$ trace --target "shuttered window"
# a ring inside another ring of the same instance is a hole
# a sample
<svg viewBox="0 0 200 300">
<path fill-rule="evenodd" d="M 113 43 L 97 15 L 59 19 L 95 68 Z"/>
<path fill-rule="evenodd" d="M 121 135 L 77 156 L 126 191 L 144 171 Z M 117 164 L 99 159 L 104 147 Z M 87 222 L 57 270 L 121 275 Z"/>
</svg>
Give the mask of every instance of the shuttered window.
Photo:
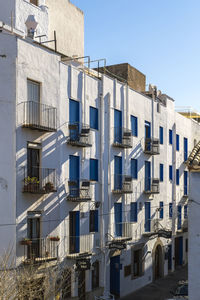
<svg viewBox="0 0 200 300">
<path fill-rule="evenodd" d="M 98 210 L 90 210 L 90 232 L 98 232 Z"/>
<path fill-rule="evenodd" d="M 133 222 L 137 222 L 137 213 L 138 215 L 137 206 L 137 202 L 133 202 L 132 204 L 131 202 L 131 206 L 130 209 L 131 207 L 130 212 L 130 221 Z"/>
<path fill-rule="evenodd" d="M 90 128 L 98 130 L 98 109 L 94 107 L 90 106 Z"/>
</svg>

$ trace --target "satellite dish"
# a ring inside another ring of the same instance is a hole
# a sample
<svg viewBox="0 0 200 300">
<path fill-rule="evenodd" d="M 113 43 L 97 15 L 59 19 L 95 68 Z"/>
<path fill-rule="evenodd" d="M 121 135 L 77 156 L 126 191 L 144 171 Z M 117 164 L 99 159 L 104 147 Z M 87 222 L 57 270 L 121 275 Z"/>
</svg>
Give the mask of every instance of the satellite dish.
<svg viewBox="0 0 200 300">
<path fill-rule="evenodd" d="M 28 33 L 28 37 L 29 37 L 33 39 L 36 28 L 38 24 L 35 19 L 35 16 L 33 15 L 29 15 L 25 23 L 27 28 Z"/>
</svg>

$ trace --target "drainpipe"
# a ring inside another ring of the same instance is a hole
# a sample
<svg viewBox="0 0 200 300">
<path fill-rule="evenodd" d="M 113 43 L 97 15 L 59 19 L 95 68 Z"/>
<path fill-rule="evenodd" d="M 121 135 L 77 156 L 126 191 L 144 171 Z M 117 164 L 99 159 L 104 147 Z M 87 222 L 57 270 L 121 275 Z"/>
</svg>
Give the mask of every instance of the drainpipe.
<svg viewBox="0 0 200 300">
<path fill-rule="evenodd" d="M 129 88 L 127 83 L 124 87 L 124 91 L 126 88 L 126 99 L 125 116 L 125 126 L 127 130 L 128 127 L 128 116 L 129 100 Z M 125 149 L 125 175 L 129 174 L 128 173 L 129 157 L 129 149 Z M 125 215 L 125 222 L 128 222 L 128 214 L 127 209 L 125 209 L 126 208 L 128 203 L 127 204 L 128 195 L 123 196 L 125 197 L 125 208 L 124 206 Z"/>
<path fill-rule="evenodd" d="M 174 253 L 175 240 L 176 232 L 176 219 L 177 215 L 176 200 L 176 124 L 174 123 L 172 130 L 173 136 L 172 153 L 172 164 L 173 172 L 172 189 L 172 253 Z M 173 268 L 174 266 L 175 260 L 174 262 L 173 260 Z M 174 258 L 174 255 L 173 256 Z"/>
<path fill-rule="evenodd" d="M 157 87 L 155 86 L 153 86 L 152 97 L 152 141 L 154 138 L 154 104 L 156 100 L 157 92 Z M 154 155 L 152 155 L 152 178 L 154 178 L 155 172 L 155 162 Z"/>
</svg>

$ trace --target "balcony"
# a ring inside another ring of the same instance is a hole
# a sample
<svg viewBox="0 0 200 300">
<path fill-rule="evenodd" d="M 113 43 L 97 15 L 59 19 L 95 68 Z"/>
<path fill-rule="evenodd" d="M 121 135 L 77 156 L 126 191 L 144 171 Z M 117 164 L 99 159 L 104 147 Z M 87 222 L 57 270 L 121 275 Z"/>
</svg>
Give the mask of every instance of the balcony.
<svg viewBox="0 0 200 300">
<path fill-rule="evenodd" d="M 114 130 L 114 140 L 113 145 L 114 147 L 125 148 L 132 148 L 132 135 L 131 130 L 125 128 L 115 127 Z"/>
<path fill-rule="evenodd" d="M 92 255 L 94 246 L 94 234 L 89 234 L 87 235 L 71 236 L 67 236 L 64 238 L 65 252 L 68 259 L 78 259 L 88 257 Z"/>
<path fill-rule="evenodd" d="M 23 108 L 23 125 L 21 125 L 25 128 L 29 128 L 35 130 L 50 132 L 53 132 L 57 130 L 57 109 L 51 106 L 32 101 L 22 102 Z"/>
<path fill-rule="evenodd" d="M 126 175 L 116 174 L 114 176 L 114 185 L 113 194 L 122 194 L 133 193 L 132 177 L 130 175 Z"/>
<path fill-rule="evenodd" d="M 68 127 L 69 129 L 69 136 L 67 142 L 69 145 L 79 147 L 92 147 L 91 136 L 90 128 L 89 125 L 87 125 L 79 123 L 69 123 Z"/>
<path fill-rule="evenodd" d="M 145 186 L 144 193 L 147 194 L 156 194 L 160 193 L 160 180 L 157 178 L 152 178 L 154 179 L 149 178 L 145 178 Z"/>
<path fill-rule="evenodd" d="M 56 171 L 55 169 L 43 168 L 35 167 L 31 167 L 26 169 L 25 169 L 24 173 L 23 188 L 23 192 L 25 193 L 42 194 L 46 194 L 54 192 L 56 192 L 57 186 Z"/>
<path fill-rule="evenodd" d="M 69 192 L 67 198 L 67 200 L 74 202 L 86 202 L 91 200 L 90 189 L 90 181 L 88 180 L 71 180 L 69 181 L 68 182 Z"/>
<path fill-rule="evenodd" d="M 51 240 L 50 236 L 45 238 L 31 239 L 26 239 L 26 238 L 19 243 L 24 247 L 24 259 L 23 259 L 25 263 L 41 263 L 46 261 L 50 261 L 57 260 L 58 258 L 58 253 L 59 241 Z"/>
<path fill-rule="evenodd" d="M 154 155 L 160 154 L 160 143 L 159 139 L 151 138 L 145 138 L 144 152 L 145 154 Z"/>
<path fill-rule="evenodd" d="M 147 238 L 157 235 L 155 236 L 162 237 L 167 239 L 171 238 L 172 232 L 172 224 L 170 227 L 169 225 L 164 219 L 162 220 L 158 218 L 152 219 L 151 219 L 144 221 L 144 227 L 143 225 L 144 230 L 142 234 L 144 238 L 145 237 L 149 237 Z M 165 223 L 161 222 L 164 221 Z"/>
</svg>

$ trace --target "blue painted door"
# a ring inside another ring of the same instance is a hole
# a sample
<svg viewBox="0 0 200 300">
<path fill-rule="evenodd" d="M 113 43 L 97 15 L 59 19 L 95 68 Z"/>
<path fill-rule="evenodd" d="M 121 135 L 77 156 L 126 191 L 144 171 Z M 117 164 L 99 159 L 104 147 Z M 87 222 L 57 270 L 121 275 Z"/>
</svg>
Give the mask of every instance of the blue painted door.
<svg viewBox="0 0 200 300">
<path fill-rule="evenodd" d="M 120 257 L 119 255 L 110 258 L 110 293 L 114 295 L 119 297 L 120 295 Z"/>
<path fill-rule="evenodd" d="M 145 161 L 145 191 L 150 191 L 151 189 L 151 162 L 147 161 Z"/>
<path fill-rule="evenodd" d="M 178 205 L 177 210 L 177 229 L 181 229 L 182 217 L 182 206 L 180 205 Z"/>
<path fill-rule="evenodd" d="M 70 139 L 76 141 L 79 137 L 79 102 L 70 99 L 69 102 L 69 113 L 70 135 Z"/>
<path fill-rule="evenodd" d="M 114 112 L 114 142 L 121 143 L 122 141 L 122 112 L 118 110 L 115 109 Z"/>
<path fill-rule="evenodd" d="M 118 236 L 122 236 L 122 203 L 116 203 L 114 204 L 114 208 L 115 224 L 115 235 Z"/>
<path fill-rule="evenodd" d="M 151 123 L 147 121 L 145 121 L 145 139 L 150 139 L 151 137 Z M 151 141 L 149 140 L 150 141 L 146 141 L 146 150 L 149 151 L 151 150 Z"/>
<path fill-rule="evenodd" d="M 114 189 L 117 190 L 121 190 L 122 188 L 122 157 L 118 156 L 115 156 L 114 159 Z"/>
<path fill-rule="evenodd" d="M 171 270 L 172 268 L 172 246 L 170 243 L 168 246 L 168 270 Z"/>
<path fill-rule="evenodd" d="M 145 232 L 150 232 L 151 228 L 151 203 L 149 202 L 145 202 Z"/>
<path fill-rule="evenodd" d="M 78 211 L 72 211 L 74 212 L 70 212 L 69 219 L 70 222 L 69 227 L 69 233 L 70 237 L 69 239 L 70 253 L 79 253 L 80 249 L 80 212 Z"/>
<path fill-rule="evenodd" d="M 71 155 L 69 157 L 69 175 L 70 179 L 69 192 L 71 197 L 78 197 L 79 195 L 79 181 L 80 183 L 79 176 L 79 156 L 75 156 Z"/>
</svg>

